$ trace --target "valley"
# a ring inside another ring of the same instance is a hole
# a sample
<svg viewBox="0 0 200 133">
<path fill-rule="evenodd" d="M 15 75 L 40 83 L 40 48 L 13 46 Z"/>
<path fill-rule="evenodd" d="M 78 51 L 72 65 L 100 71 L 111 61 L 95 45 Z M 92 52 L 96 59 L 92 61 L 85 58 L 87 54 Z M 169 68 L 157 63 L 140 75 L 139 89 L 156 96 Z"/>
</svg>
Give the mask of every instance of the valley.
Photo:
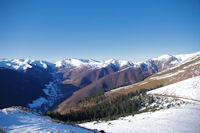
<svg viewBox="0 0 200 133">
<path fill-rule="evenodd" d="M 146 61 L 138 63 L 113 59 L 104 61 L 67 58 L 63 60 L 52 63 L 46 61 L 36 60 L 14 59 L 9 60 L 3 59 L 0 60 L 0 84 L 1 88 L 0 99 L 1 114 L 0 123 L 0 128 L 5 131 L 14 132 L 24 131 L 43 132 L 49 131 L 58 132 L 88 132 L 97 132 L 102 130 L 108 132 L 154 132 L 160 129 L 166 132 L 197 132 L 199 124 L 198 120 L 191 120 L 199 115 L 199 100 L 200 52 L 183 55 L 163 55 L 159 57 L 150 59 Z M 181 129 L 175 127 L 178 118 L 183 115 L 187 116 L 180 119 L 179 127 L 184 127 L 188 124 L 194 127 L 190 129 L 185 128 Z M 57 129 L 53 127 L 58 123 L 65 124 Z M 37 124 L 38 120 L 47 122 L 45 125 Z M 46 130 L 46 125 L 53 125 L 51 129 Z M 32 119 L 33 123 L 22 122 L 27 120 Z M 34 124 L 36 129 L 32 129 L 29 125 Z M 17 125 L 21 127 L 11 127 L 12 124 Z M 40 114 L 49 115 L 43 118 Z M 11 122 L 10 119 L 17 119 L 17 121 Z M 25 109 L 22 107 L 30 108 L 31 111 Z M 193 113 L 194 116 L 190 116 L 189 112 Z M 119 126 L 122 122 L 124 126 Z M 165 130 L 165 124 L 168 128 Z M 20 119 L 23 115 L 24 119 Z M 145 127 L 141 127 L 144 123 Z M 7 122 L 2 122 L 7 119 Z M 128 125 L 132 128 L 127 128 Z"/>
</svg>

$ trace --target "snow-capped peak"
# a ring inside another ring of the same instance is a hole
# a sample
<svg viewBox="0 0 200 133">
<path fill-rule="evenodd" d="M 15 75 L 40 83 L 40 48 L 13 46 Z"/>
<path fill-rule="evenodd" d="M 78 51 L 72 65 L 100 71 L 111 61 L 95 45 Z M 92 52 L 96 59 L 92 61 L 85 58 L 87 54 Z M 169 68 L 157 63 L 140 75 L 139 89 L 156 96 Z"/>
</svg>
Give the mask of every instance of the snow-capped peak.
<svg viewBox="0 0 200 133">
<path fill-rule="evenodd" d="M 194 52 L 196 53 L 189 54 L 185 54 L 175 55 L 165 54 L 160 56 L 156 58 L 152 58 L 151 60 L 158 61 L 163 61 L 172 59 L 177 61 L 178 62 L 183 62 L 187 60 L 190 60 L 196 57 L 199 57 L 200 56 L 200 52 Z"/>
<path fill-rule="evenodd" d="M 170 60 L 168 59 L 173 58 L 173 56 L 168 54 L 163 54 L 165 55 L 162 55 L 156 58 L 152 58 L 152 60 L 162 61 L 166 60 Z"/>
<path fill-rule="evenodd" d="M 112 64 L 117 66 L 120 67 L 127 65 L 131 65 L 134 64 L 128 61 L 122 60 L 108 59 L 110 60 L 100 60 L 100 61 L 92 59 L 82 59 L 70 58 L 66 58 L 66 59 L 59 61 L 58 61 L 54 64 L 56 64 L 56 67 L 67 67 L 71 66 L 79 68 L 80 67 L 98 68 L 101 68 L 106 67 Z"/>
<path fill-rule="evenodd" d="M 76 67 L 89 66 L 95 66 L 99 64 L 99 61 L 98 61 L 91 59 L 82 59 L 70 58 L 66 58 L 66 59 L 59 61 L 58 61 L 54 64 L 56 64 L 56 67 L 65 67 L 72 66 Z"/>
<path fill-rule="evenodd" d="M 0 59 L 0 68 L 5 68 L 17 70 L 25 70 L 29 68 L 32 68 L 34 66 L 39 66 L 45 69 L 46 69 L 48 65 L 54 65 L 51 63 L 49 63 L 45 61 L 39 60 L 23 59 Z"/>
<path fill-rule="evenodd" d="M 4 59 L 1 59 L 0 62 L 0 67 L 9 68 L 10 69 L 21 70 L 25 70 L 29 68 L 33 68 L 32 67 L 28 62 L 32 60 L 18 59 L 12 59 L 8 60 Z"/>
</svg>

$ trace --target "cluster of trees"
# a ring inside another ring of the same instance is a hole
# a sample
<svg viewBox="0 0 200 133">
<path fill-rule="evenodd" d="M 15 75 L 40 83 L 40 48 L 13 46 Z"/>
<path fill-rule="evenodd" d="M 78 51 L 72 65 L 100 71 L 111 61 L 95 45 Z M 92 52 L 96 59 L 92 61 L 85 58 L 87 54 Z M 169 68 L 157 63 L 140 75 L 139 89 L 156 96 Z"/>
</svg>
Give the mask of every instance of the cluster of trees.
<svg viewBox="0 0 200 133">
<path fill-rule="evenodd" d="M 105 93 L 114 89 L 119 88 L 124 86 L 128 86 L 126 85 L 120 85 L 122 86 L 118 86 L 116 87 L 103 90 L 100 91 L 95 93 L 95 94 L 92 95 L 84 98 L 77 102 L 79 103 L 76 104 L 86 103 L 84 102 L 92 101 L 98 104 L 99 102 L 104 100 L 105 98 L 105 94 L 104 96 Z"/>
<path fill-rule="evenodd" d="M 92 101 L 93 100 L 94 101 L 95 100 L 96 101 L 100 101 L 104 99 L 106 97 L 104 96 L 105 90 L 102 90 L 90 96 L 84 98 L 78 101 L 77 104 L 80 104 Z M 97 102 L 95 102 L 95 103 L 96 103 Z"/>
<path fill-rule="evenodd" d="M 122 116 L 130 114 L 134 114 L 138 112 L 138 110 L 142 107 L 143 103 L 147 101 L 150 103 L 154 102 L 153 101 L 153 97 L 148 96 L 145 94 L 145 90 L 141 90 L 140 92 L 130 93 L 129 93 L 126 95 L 122 95 L 113 100 L 104 102 L 90 107 L 84 107 L 77 111 L 69 111 L 71 112 L 63 115 L 62 115 L 58 113 L 47 112 L 47 115 L 51 116 L 53 118 L 68 122 L 73 123 L 83 122 L 87 121 L 102 120 L 100 119 L 108 120 L 116 118 Z M 99 97 L 98 95 L 97 99 Z"/>
</svg>

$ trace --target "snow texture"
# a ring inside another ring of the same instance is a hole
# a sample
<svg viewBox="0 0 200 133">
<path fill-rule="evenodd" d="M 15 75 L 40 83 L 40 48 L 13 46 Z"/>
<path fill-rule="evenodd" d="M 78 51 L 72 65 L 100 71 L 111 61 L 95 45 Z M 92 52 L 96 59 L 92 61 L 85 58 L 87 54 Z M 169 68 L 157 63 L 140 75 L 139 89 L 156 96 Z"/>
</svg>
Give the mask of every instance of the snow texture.
<svg viewBox="0 0 200 133">
<path fill-rule="evenodd" d="M 172 84 L 164 87 L 162 87 L 158 89 L 152 90 L 153 91 L 148 92 L 148 94 L 152 94 L 167 95 L 179 97 L 190 99 L 199 100 L 200 102 L 200 76 L 196 76 L 198 77 L 195 77 L 181 81 L 177 83 Z"/>
<path fill-rule="evenodd" d="M 20 109 L 12 108 L 7 108 L 0 110 L 0 128 L 2 128 L 5 132 L 12 133 L 55 133 L 94 133 L 95 131 L 80 127 L 75 125 L 71 125 L 54 122 L 48 117 L 46 116 L 41 116 L 30 112 L 24 111 Z"/>
<path fill-rule="evenodd" d="M 188 60 L 190 60 L 198 56 L 200 56 L 200 52 L 194 52 L 196 53 L 186 54 L 178 55 L 174 55 L 176 58 L 184 62 Z"/>
<path fill-rule="evenodd" d="M 152 112 L 142 113 L 134 116 L 130 116 L 119 118 L 118 120 L 114 120 L 105 122 L 106 121 L 98 122 L 91 122 L 80 124 L 82 126 L 86 127 L 100 130 L 104 130 L 107 133 L 199 133 L 200 129 L 200 106 L 190 105 L 185 105 L 178 108 L 172 108 L 163 110 L 155 111 L 157 112 Z"/>
</svg>

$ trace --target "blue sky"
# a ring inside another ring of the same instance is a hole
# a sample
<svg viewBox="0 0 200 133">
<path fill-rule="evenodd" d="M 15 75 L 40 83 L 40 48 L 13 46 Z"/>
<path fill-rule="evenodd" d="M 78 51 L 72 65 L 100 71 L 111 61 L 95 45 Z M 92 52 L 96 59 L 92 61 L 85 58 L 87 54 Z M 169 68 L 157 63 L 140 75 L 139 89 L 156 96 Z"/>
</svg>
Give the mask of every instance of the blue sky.
<svg viewBox="0 0 200 133">
<path fill-rule="evenodd" d="M 107 59 L 111 58 L 135 61 L 140 61 L 161 55 L 162 54 L 182 54 L 200 51 L 200 0 L 0 0 L 0 58 L 22 58 L 41 59 L 51 61 L 53 62 L 67 57 L 80 58 Z"/>
</svg>

